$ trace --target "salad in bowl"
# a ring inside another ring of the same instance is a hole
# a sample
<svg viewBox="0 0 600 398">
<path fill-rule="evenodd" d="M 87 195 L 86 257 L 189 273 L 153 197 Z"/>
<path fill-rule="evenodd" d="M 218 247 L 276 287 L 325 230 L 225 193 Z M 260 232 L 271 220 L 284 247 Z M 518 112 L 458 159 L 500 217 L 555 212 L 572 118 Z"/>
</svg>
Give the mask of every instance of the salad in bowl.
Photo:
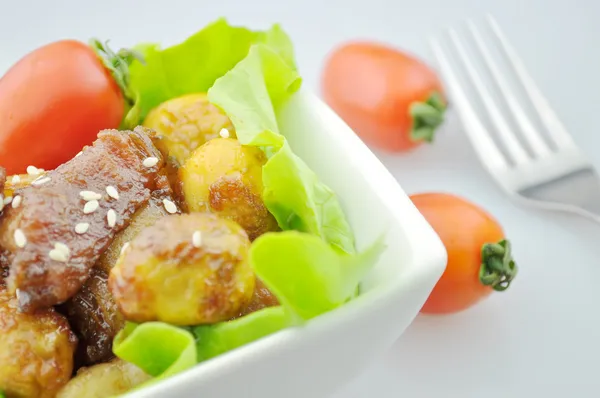
<svg viewBox="0 0 600 398">
<path fill-rule="evenodd" d="M 0 79 L 2 98 L 31 98 L 31 106 L 20 110 L 12 103 L 0 103 L 0 327 L 0 395 L 7 397 L 105 397 L 138 392 L 217 357 L 285 329 L 303 327 L 308 321 L 351 303 L 361 295 L 361 284 L 386 249 L 386 229 L 371 230 L 369 241 L 357 251 L 355 232 L 337 195 L 294 150 L 296 146 L 281 127 L 277 116 L 302 86 L 289 36 L 277 25 L 261 32 L 231 25 L 220 18 L 182 42 L 167 49 L 149 42 L 116 53 L 98 39 L 86 44 L 73 41 L 54 42 L 27 55 Z M 407 319 L 414 315 L 434 283 L 434 276 L 420 292 Z M 439 276 L 443 267 L 436 266 L 432 275 Z"/>
</svg>

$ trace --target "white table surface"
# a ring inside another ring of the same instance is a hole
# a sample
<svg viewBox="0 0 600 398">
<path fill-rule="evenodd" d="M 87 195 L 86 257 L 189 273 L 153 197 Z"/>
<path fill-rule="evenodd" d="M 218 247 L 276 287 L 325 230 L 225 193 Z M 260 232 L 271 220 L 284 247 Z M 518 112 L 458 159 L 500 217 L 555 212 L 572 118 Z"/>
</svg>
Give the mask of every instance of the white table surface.
<svg viewBox="0 0 600 398">
<path fill-rule="evenodd" d="M 599 397 L 600 341 L 600 265 L 599 227 L 576 217 L 529 210 L 515 206 L 505 198 L 480 167 L 456 120 L 449 122 L 436 144 L 404 157 L 381 156 L 406 191 L 442 190 L 464 195 L 486 207 L 501 220 L 514 246 L 515 256 L 520 265 L 520 273 L 512 288 L 459 315 L 437 318 L 419 317 L 388 353 L 351 384 L 341 389 L 335 398 L 392 397 L 527 397 L 558 396 Z M 486 10 L 495 14 L 522 55 L 524 61 L 584 151 L 600 166 L 600 23 L 600 2 L 593 0 L 362 0 L 348 1 L 320 0 L 286 1 L 247 0 L 206 2 L 198 0 L 138 1 L 121 0 L 85 1 L 17 1 L 0 0 L 0 70 L 4 70 L 25 51 L 51 40 L 68 37 L 85 39 L 92 35 L 113 39 L 113 45 L 128 45 L 143 39 L 173 43 L 223 14 L 232 22 L 261 28 L 279 21 L 294 39 L 298 60 L 307 85 L 317 88 L 322 60 L 331 47 L 346 39 L 361 37 L 387 41 L 431 60 L 425 38 L 445 25 L 460 23 L 464 18 L 481 16 Z"/>
</svg>

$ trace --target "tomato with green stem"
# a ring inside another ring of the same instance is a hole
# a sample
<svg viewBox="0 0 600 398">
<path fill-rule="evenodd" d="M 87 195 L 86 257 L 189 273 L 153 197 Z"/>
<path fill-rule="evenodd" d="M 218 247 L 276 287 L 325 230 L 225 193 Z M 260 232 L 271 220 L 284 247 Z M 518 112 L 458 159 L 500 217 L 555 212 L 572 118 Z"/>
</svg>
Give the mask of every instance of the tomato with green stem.
<svg viewBox="0 0 600 398">
<path fill-rule="evenodd" d="M 469 308 L 495 291 L 505 291 L 517 275 L 517 266 L 511 255 L 511 246 L 497 220 L 484 210 L 475 204 L 457 196 L 443 193 L 423 193 L 411 195 L 411 200 L 436 232 L 447 250 L 448 258 L 446 269 L 422 308 L 421 313 L 439 314 L 456 312 Z"/>
<path fill-rule="evenodd" d="M 0 162 L 10 175 L 23 173 L 30 164 L 39 168 L 53 169 L 75 156 L 84 146 L 92 143 L 101 129 L 118 128 L 128 105 L 127 89 L 128 79 L 127 66 L 134 54 L 124 50 L 117 54 L 95 39 L 90 45 L 74 40 L 61 40 L 43 46 L 26 55 L 10 68 L 0 81 Z"/>
<path fill-rule="evenodd" d="M 432 142 L 439 126 L 443 123 L 446 103 L 442 85 L 435 72 L 423 62 L 414 56 L 386 45 L 364 41 L 347 43 L 331 52 L 325 64 L 321 79 L 321 86 L 324 99 L 328 104 L 367 144 L 388 152 L 402 152 L 410 150 L 425 142 Z"/>
</svg>

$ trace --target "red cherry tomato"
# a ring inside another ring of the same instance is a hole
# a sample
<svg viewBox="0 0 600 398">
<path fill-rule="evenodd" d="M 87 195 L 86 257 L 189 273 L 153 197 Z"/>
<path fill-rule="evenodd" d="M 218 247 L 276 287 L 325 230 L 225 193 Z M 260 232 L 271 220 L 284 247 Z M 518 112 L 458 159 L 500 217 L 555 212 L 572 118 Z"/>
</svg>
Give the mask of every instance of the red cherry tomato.
<svg viewBox="0 0 600 398">
<path fill-rule="evenodd" d="M 350 42 L 333 51 L 326 62 L 322 75 L 321 85 L 324 99 L 329 105 L 367 144 L 389 152 L 400 152 L 409 150 L 425 142 L 431 142 L 436 129 L 443 121 L 446 106 L 442 86 L 436 74 L 426 65 L 415 57 L 385 45 L 367 42 Z"/>
<path fill-rule="evenodd" d="M 93 142 L 99 130 L 119 127 L 125 108 L 122 91 L 93 49 L 84 43 L 71 40 L 63 40 L 46 45 L 30 53 L 17 62 L 0 80 L 0 163 L 9 174 L 23 173 L 28 165 L 46 169 L 53 169 L 72 158 L 86 145 Z"/>
<path fill-rule="evenodd" d="M 426 193 L 411 195 L 411 200 L 437 233 L 447 250 L 448 260 L 446 269 L 420 312 L 435 314 L 451 313 L 463 310 L 472 306 L 493 292 L 506 290 L 516 275 L 517 268 L 511 256 L 510 246 L 499 223 L 489 214 L 477 205 L 457 196 L 441 193 Z"/>
</svg>

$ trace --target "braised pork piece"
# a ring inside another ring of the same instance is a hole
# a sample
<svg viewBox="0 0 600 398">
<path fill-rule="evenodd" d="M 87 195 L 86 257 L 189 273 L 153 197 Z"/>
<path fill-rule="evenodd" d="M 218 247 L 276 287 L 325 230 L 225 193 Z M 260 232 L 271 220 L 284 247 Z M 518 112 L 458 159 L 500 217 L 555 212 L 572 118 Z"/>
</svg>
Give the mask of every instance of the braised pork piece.
<svg viewBox="0 0 600 398">
<path fill-rule="evenodd" d="M 133 214 L 150 200 L 152 191 L 165 184 L 166 177 L 163 172 L 164 160 L 162 154 L 153 144 L 150 136 L 141 130 L 131 131 L 104 130 L 98 134 L 98 139 L 80 155 L 52 171 L 42 174 L 26 188 L 16 190 L 13 195 L 13 205 L 5 207 L 0 229 L 0 246 L 6 250 L 9 266 L 8 289 L 17 294 L 19 310 L 28 312 L 62 303 L 77 293 L 88 278 L 93 267 L 118 233 L 126 228 Z M 166 206 L 168 211 L 177 212 L 176 206 Z"/>
</svg>

